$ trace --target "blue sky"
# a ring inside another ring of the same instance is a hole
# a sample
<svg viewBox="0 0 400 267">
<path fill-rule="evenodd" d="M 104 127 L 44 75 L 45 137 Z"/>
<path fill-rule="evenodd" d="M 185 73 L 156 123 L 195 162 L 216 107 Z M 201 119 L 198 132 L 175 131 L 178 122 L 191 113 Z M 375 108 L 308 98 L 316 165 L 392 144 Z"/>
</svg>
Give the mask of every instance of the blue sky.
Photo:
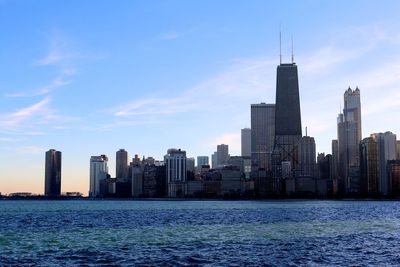
<svg viewBox="0 0 400 267">
<path fill-rule="evenodd" d="M 114 176 L 115 152 L 120 148 L 126 148 L 132 157 L 136 154 L 161 158 L 169 147 L 186 149 L 188 156 L 211 155 L 219 143 L 229 143 L 231 155 L 240 155 L 240 128 L 250 127 L 250 104 L 263 102 L 274 103 L 276 66 L 279 62 L 279 27 L 282 31 L 283 61 L 290 61 L 290 37 L 293 33 L 295 60 L 298 65 L 303 128 L 308 125 L 308 133 L 316 139 L 317 151 L 330 153 L 331 139 L 336 138 L 336 117 L 343 100 L 343 91 L 349 87 L 359 86 L 361 91 L 363 135 L 388 130 L 399 134 L 400 102 L 400 22 L 398 15 L 399 1 L 181 1 L 36 1 L 0 0 L 0 192 L 29 191 L 42 194 L 44 175 L 44 152 L 53 147 L 63 152 L 62 191 L 79 191 L 87 193 L 90 155 L 108 154 L 110 170 Z"/>
</svg>

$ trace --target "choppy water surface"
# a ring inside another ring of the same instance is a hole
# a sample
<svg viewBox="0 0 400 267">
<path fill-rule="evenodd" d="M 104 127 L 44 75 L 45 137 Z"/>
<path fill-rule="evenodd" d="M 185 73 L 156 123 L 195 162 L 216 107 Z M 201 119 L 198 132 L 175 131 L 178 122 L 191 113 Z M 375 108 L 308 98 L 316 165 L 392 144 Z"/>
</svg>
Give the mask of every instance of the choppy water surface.
<svg viewBox="0 0 400 267">
<path fill-rule="evenodd" d="M 0 201 L 0 265 L 102 265 L 216 266 L 226 266 L 337 265 L 400 265 L 400 202 L 344 201 Z"/>
</svg>

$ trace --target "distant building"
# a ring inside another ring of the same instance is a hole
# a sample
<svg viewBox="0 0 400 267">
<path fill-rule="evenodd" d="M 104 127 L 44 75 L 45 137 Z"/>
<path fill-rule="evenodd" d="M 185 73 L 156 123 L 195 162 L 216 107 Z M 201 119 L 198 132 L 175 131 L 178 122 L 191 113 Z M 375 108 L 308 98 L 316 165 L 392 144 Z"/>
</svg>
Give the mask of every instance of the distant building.
<svg viewBox="0 0 400 267">
<path fill-rule="evenodd" d="M 143 194 L 143 181 L 144 165 L 141 160 L 133 159 L 131 163 L 130 163 L 131 183 L 131 193 L 132 197 L 141 197 Z"/>
<path fill-rule="evenodd" d="M 212 159 L 212 166 L 210 167 L 215 168 L 216 168 L 218 164 L 217 161 L 217 152 L 214 152 L 211 157 Z"/>
<path fill-rule="evenodd" d="M 108 158 L 105 154 L 100 156 L 92 156 L 90 159 L 90 178 L 89 193 L 89 197 L 97 197 L 101 195 L 101 181 L 109 177 L 108 172 Z"/>
<path fill-rule="evenodd" d="M 122 149 L 120 149 L 120 150 L 116 152 L 116 178 L 120 180 L 126 180 L 128 177 L 128 168 L 129 170 L 128 163 L 128 153 L 126 150 Z"/>
<path fill-rule="evenodd" d="M 234 166 L 226 166 L 218 170 L 221 174 L 221 195 L 238 196 L 240 196 L 242 187 L 242 173 L 238 167 Z"/>
<path fill-rule="evenodd" d="M 268 170 L 271 168 L 270 164 L 272 152 L 274 147 L 275 123 L 275 104 L 268 104 L 263 103 L 259 104 L 251 104 L 251 155 L 254 167 L 254 171 L 263 170 Z"/>
<path fill-rule="evenodd" d="M 207 156 L 198 156 L 197 159 L 197 174 L 201 174 L 202 170 L 202 166 L 205 165 L 209 165 L 209 157 Z"/>
<path fill-rule="evenodd" d="M 241 156 L 247 157 L 251 157 L 251 129 L 249 128 L 243 128 L 245 129 L 241 129 Z"/>
<path fill-rule="evenodd" d="M 371 137 L 376 141 L 377 145 L 377 153 L 378 165 L 377 165 L 379 180 L 379 192 L 384 195 L 388 195 L 390 192 L 390 181 L 388 176 L 387 167 L 387 161 L 396 159 L 396 135 L 390 132 L 386 132 L 384 133 L 372 134 Z"/>
<path fill-rule="evenodd" d="M 251 158 L 249 157 L 247 157 L 231 156 L 228 161 L 228 165 L 234 166 L 238 168 L 245 178 L 250 178 L 251 168 Z"/>
<path fill-rule="evenodd" d="M 218 145 L 217 146 L 217 165 L 220 166 L 227 164 L 228 160 L 230 156 L 229 153 L 229 149 L 228 145 L 222 144 Z"/>
<path fill-rule="evenodd" d="M 338 141 L 336 140 L 332 140 L 332 145 L 331 143 L 332 149 L 332 159 L 331 176 L 333 183 L 333 191 L 336 195 L 337 192 L 338 182 L 339 179 L 338 174 L 338 152 Z"/>
<path fill-rule="evenodd" d="M 391 191 L 391 195 L 396 196 L 400 196 L 400 160 L 389 160 L 387 163 L 388 176 L 389 178 Z"/>
<path fill-rule="evenodd" d="M 290 63 L 281 63 L 277 67 L 276 85 L 275 118 L 275 133 L 273 159 L 273 164 L 276 192 L 283 192 L 285 188 L 281 188 L 284 177 L 293 177 L 293 171 L 297 170 L 299 151 L 298 153 L 299 143 L 302 137 L 301 115 L 298 76 L 298 70 L 297 66 L 293 61 Z M 291 170 L 288 174 L 287 170 Z"/>
<path fill-rule="evenodd" d="M 187 171 L 189 171 L 193 173 L 195 172 L 195 158 L 191 157 L 192 158 L 187 158 L 187 164 L 186 162 L 187 166 L 186 164 Z"/>
<path fill-rule="evenodd" d="M 374 195 L 379 194 L 379 187 L 378 164 L 377 143 L 374 138 L 370 137 L 363 139 L 360 143 L 360 171 L 361 189 L 361 193 L 365 194 Z"/>
<path fill-rule="evenodd" d="M 339 152 L 338 157 L 339 177 L 340 175 L 339 189 L 342 194 L 353 193 L 360 193 L 359 160 L 359 144 L 362 138 L 361 125 L 361 112 L 360 91 L 358 87 L 354 90 L 349 87 L 344 94 L 344 104 L 343 113 L 338 115 L 338 148 Z"/>
<path fill-rule="evenodd" d="M 195 158 L 193 157 L 189 158 L 187 158 L 186 162 L 187 180 L 188 181 L 196 180 L 195 179 L 195 170 L 196 172 L 195 163 Z"/>
<path fill-rule="evenodd" d="M 298 164 L 297 172 L 298 170 L 298 175 L 302 176 L 306 176 L 315 177 L 316 175 L 316 147 L 314 137 L 304 136 L 300 139 L 299 147 Z"/>
<path fill-rule="evenodd" d="M 167 154 L 164 158 L 166 165 L 167 180 L 168 190 L 168 197 L 184 197 L 187 193 L 187 179 L 186 156 L 186 152 L 180 149 L 168 149 Z"/>
<path fill-rule="evenodd" d="M 396 159 L 400 160 L 400 140 L 397 140 L 396 143 Z"/>
<path fill-rule="evenodd" d="M 149 197 L 153 198 L 158 196 L 157 179 L 157 168 L 158 167 L 153 164 L 147 164 L 144 166 L 143 173 L 143 196 L 145 197 Z"/>
<path fill-rule="evenodd" d="M 61 194 L 61 152 L 54 149 L 51 149 L 45 153 L 45 196 L 54 197 L 60 196 Z"/>
</svg>

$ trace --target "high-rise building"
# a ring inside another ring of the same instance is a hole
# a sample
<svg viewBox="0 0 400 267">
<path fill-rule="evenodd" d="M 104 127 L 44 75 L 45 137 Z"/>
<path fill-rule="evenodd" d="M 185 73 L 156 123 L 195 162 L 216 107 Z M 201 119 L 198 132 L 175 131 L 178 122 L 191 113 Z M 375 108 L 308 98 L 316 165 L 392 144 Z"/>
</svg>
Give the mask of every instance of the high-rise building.
<svg viewBox="0 0 400 267">
<path fill-rule="evenodd" d="M 144 164 L 143 162 L 139 160 L 139 161 L 132 160 L 130 164 L 131 182 L 131 195 L 134 197 L 139 197 L 143 195 L 143 184 Z"/>
<path fill-rule="evenodd" d="M 396 155 L 397 153 L 396 159 L 399 160 L 400 160 L 400 140 L 397 140 L 396 143 Z"/>
<path fill-rule="evenodd" d="M 359 142 L 360 144 L 362 134 L 361 129 L 361 112 L 360 91 L 358 87 L 354 90 L 349 87 L 344 94 L 344 104 L 343 113 L 338 115 L 338 143 L 339 153 L 338 157 L 339 177 L 339 189 L 341 193 L 360 193 L 360 188 L 359 163 L 360 162 L 359 153 Z"/>
<path fill-rule="evenodd" d="M 338 146 L 338 141 L 336 140 L 332 140 L 332 145 L 331 143 L 332 149 L 332 155 L 331 178 L 333 182 L 333 190 L 336 194 L 337 191 L 338 181 L 338 155 L 339 151 Z"/>
<path fill-rule="evenodd" d="M 212 165 L 211 167 L 215 169 L 215 167 L 216 169 L 218 164 L 217 161 L 217 152 L 214 152 L 211 157 L 212 161 Z"/>
<path fill-rule="evenodd" d="M 298 155 L 299 163 L 297 169 L 299 175 L 302 176 L 306 176 L 315 177 L 316 175 L 316 147 L 314 138 L 309 136 L 303 136 L 300 141 L 299 144 L 299 157 Z"/>
<path fill-rule="evenodd" d="M 361 193 L 367 194 L 374 195 L 378 194 L 379 190 L 378 166 L 377 143 L 375 139 L 371 137 L 363 139 L 360 143 L 360 179 Z"/>
<path fill-rule="evenodd" d="M 89 193 L 89 197 L 97 197 L 101 195 L 101 182 L 102 180 L 107 178 L 108 176 L 108 158 L 105 154 L 100 156 L 92 156 L 90 159 L 90 178 Z"/>
<path fill-rule="evenodd" d="M 283 188 L 281 187 L 282 177 L 293 177 L 293 172 L 297 169 L 299 162 L 298 155 L 299 143 L 302 137 L 302 132 L 299 90 L 297 65 L 294 62 L 287 64 L 281 63 L 277 68 L 276 91 L 275 116 L 275 132 L 273 158 L 274 186 L 274 192 L 282 192 Z"/>
<path fill-rule="evenodd" d="M 387 168 L 388 170 L 388 175 L 391 186 L 391 191 L 390 193 L 395 196 L 399 196 L 400 194 L 400 160 L 391 160 L 387 162 L 388 166 Z"/>
<path fill-rule="evenodd" d="M 45 153 L 45 195 L 51 197 L 56 197 L 61 195 L 61 152 L 54 149 L 51 149 Z"/>
<path fill-rule="evenodd" d="M 186 168 L 188 172 L 189 171 L 193 173 L 195 172 L 195 158 L 191 157 L 189 158 L 187 158 Z"/>
<path fill-rule="evenodd" d="M 116 152 L 116 178 L 119 179 L 126 180 L 128 177 L 129 172 L 128 161 L 128 153 L 126 150 L 122 149 L 120 149 L 120 150 Z"/>
<path fill-rule="evenodd" d="M 202 166 L 205 165 L 209 165 L 209 157 L 207 156 L 198 156 L 197 159 L 197 173 L 200 174 L 201 174 Z"/>
<path fill-rule="evenodd" d="M 184 150 L 178 149 L 168 149 L 167 154 L 164 159 L 166 165 L 168 194 L 168 197 L 182 197 L 187 195 L 187 182 L 186 153 Z"/>
<path fill-rule="evenodd" d="M 387 161 L 396 159 L 396 135 L 390 132 L 386 132 L 384 133 L 372 134 L 371 137 L 376 141 L 377 145 L 377 156 L 378 162 L 377 166 L 379 179 L 379 193 L 384 195 L 388 195 L 391 191 L 390 186 L 390 181 L 388 175 Z"/>
<path fill-rule="evenodd" d="M 217 146 L 217 165 L 222 166 L 222 165 L 226 165 L 228 161 L 230 155 L 229 154 L 229 149 L 228 145 L 222 144 L 218 145 Z"/>
<path fill-rule="evenodd" d="M 250 157 L 251 155 L 251 129 L 249 128 L 245 128 L 241 129 L 241 156 L 246 157 Z"/>
<path fill-rule="evenodd" d="M 259 104 L 251 104 L 251 150 L 252 164 L 256 170 L 271 170 L 271 157 L 274 146 L 275 130 L 275 104 L 269 104 L 261 103 Z"/>
</svg>

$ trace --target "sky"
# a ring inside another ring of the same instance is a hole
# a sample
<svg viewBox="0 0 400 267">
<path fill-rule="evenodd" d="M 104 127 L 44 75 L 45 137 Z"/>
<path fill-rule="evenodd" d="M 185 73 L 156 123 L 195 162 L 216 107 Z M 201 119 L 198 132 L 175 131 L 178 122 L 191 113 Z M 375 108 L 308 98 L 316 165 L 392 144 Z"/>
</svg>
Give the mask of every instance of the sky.
<svg viewBox="0 0 400 267">
<path fill-rule="evenodd" d="M 115 152 L 121 148 L 127 149 L 131 158 L 136 154 L 162 159 L 168 148 L 186 149 L 188 157 L 209 156 L 216 150 L 216 144 L 228 143 L 230 155 L 240 155 L 240 129 L 250 126 L 250 107 L 251 103 L 275 103 L 276 68 L 279 63 L 279 32 L 282 31 L 282 53 L 284 62 L 291 61 L 291 35 L 294 41 L 294 58 L 298 66 L 302 121 L 303 128 L 308 127 L 308 135 L 315 138 L 318 152 L 331 153 L 331 140 L 336 138 L 336 118 L 343 104 L 343 93 L 350 85 L 354 90 L 357 85 L 361 92 L 362 118 L 362 135 L 367 138 L 371 133 L 389 131 L 400 135 L 400 21 L 398 17 L 400 1 L 343 1 L 305 0 L 301 1 L 213 0 L 107 1 L 0 0 L 0 193 L 23 192 L 44 193 L 44 152 L 52 148 L 62 151 L 62 191 L 88 192 L 90 156 L 104 154 L 108 156 L 111 176 L 115 176 Z"/>
</svg>

